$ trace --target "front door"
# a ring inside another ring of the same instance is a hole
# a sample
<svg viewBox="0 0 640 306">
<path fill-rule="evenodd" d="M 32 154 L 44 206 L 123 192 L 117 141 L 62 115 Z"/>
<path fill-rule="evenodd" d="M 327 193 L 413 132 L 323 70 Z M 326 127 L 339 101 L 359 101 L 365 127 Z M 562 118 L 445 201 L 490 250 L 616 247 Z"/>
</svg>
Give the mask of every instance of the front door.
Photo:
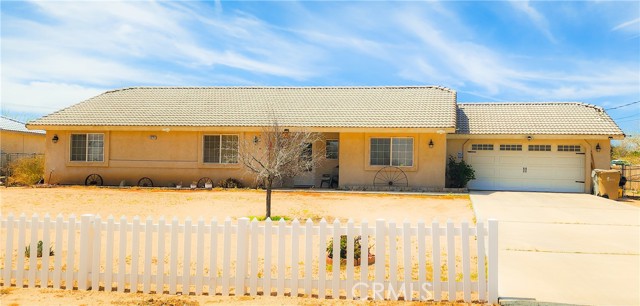
<svg viewBox="0 0 640 306">
<path fill-rule="evenodd" d="M 315 169 L 310 168 L 303 173 L 295 177 L 294 178 L 294 187 L 315 187 Z M 313 146 L 311 143 L 307 143 L 305 149 L 300 157 L 301 160 L 309 160 L 313 158 L 312 151 L 313 153 Z"/>
</svg>

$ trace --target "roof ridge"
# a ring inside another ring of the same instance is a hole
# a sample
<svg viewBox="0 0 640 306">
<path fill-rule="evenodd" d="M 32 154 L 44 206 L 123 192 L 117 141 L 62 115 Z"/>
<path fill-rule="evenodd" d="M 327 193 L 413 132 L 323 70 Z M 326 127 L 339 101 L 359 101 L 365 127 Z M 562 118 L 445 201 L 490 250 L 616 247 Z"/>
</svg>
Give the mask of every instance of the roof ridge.
<svg viewBox="0 0 640 306">
<path fill-rule="evenodd" d="M 578 105 L 593 108 L 600 112 L 604 112 L 604 109 L 600 106 L 592 104 L 582 102 L 574 101 L 525 101 L 521 102 L 467 102 L 457 103 L 458 106 L 477 105 Z"/>
<path fill-rule="evenodd" d="M 455 93 L 456 91 L 448 87 L 437 85 L 397 85 L 375 86 L 368 86 L 364 85 L 362 86 L 133 86 L 110 90 L 103 93 L 103 94 L 121 91 L 139 89 L 155 89 L 153 90 L 162 89 L 289 89 L 293 90 L 314 89 L 386 89 L 429 88 L 438 89 Z"/>
</svg>

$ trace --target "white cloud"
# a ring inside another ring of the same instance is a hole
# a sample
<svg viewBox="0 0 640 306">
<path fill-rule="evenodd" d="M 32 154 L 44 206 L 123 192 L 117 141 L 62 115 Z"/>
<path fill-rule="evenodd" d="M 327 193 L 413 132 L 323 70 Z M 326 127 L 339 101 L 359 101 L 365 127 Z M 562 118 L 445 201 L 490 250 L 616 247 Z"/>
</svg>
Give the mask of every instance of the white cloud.
<svg viewBox="0 0 640 306">
<path fill-rule="evenodd" d="M 631 27 L 635 25 L 640 25 L 640 18 L 635 18 L 637 19 L 630 20 L 619 24 L 612 28 L 611 31 L 615 31 L 628 28 Z M 640 27 L 636 27 L 631 29 L 633 31 L 638 32 L 638 31 L 640 28 Z"/>
<path fill-rule="evenodd" d="M 49 113 L 62 108 L 82 101 L 97 95 L 106 90 L 105 88 L 88 87 L 72 84 L 44 82 L 31 82 L 26 84 L 3 81 L 1 98 L 3 110 L 10 110 L 15 112 L 36 113 Z"/>
<path fill-rule="evenodd" d="M 539 11 L 532 7 L 530 1 L 526 0 L 511 0 L 509 3 L 517 10 L 525 14 L 533 23 L 551 42 L 556 43 L 557 41 L 552 33 L 549 28 L 549 24 L 547 20 Z"/>
</svg>

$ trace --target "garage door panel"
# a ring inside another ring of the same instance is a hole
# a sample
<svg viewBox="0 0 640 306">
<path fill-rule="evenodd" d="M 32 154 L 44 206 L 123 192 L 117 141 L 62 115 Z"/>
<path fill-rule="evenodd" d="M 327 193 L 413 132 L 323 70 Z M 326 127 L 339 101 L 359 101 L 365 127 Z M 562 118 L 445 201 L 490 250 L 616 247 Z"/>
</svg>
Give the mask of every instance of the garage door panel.
<svg viewBox="0 0 640 306">
<path fill-rule="evenodd" d="M 544 191 L 567 192 L 584 192 L 584 183 L 575 182 L 583 182 L 585 177 L 585 155 L 577 154 L 572 152 L 526 151 L 495 151 L 477 151 L 469 155 L 469 162 L 476 172 L 476 180 L 469 182 L 469 189 L 485 190 Z"/>
</svg>

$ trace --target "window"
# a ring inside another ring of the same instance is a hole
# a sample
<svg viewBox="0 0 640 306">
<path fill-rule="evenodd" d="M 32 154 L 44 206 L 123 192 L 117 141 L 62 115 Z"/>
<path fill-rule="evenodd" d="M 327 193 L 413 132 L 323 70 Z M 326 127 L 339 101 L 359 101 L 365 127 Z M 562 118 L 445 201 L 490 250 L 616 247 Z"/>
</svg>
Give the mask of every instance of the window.
<svg viewBox="0 0 640 306">
<path fill-rule="evenodd" d="M 203 163 L 209 163 L 232 164 L 238 163 L 238 135 L 204 135 L 203 152 Z"/>
<path fill-rule="evenodd" d="M 551 151 L 551 145 L 529 145 L 528 147 L 528 151 Z"/>
<path fill-rule="evenodd" d="M 82 161 L 91 162 L 96 161 L 101 163 L 104 159 L 104 134 L 87 133 L 89 134 L 71 134 L 71 152 L 70 161 Z"/>
<path fill-rule="evenodd" d="M 409 167 L 413 166 L 413 138 L 370 138 L 370 165 L 375 166 L 402 166 Z"/>
<path fill-rule="evenodd" d="M 557 151 L 562 152 L 580 152 L 581 150 L 581 146 L 579 145 L 558 145 L 557 150 Z"/>
<path fill-rule="evenodd" d="M 501 144 L 500 147 L 500 151 L 522 151 L 522 145 L 518 144 Z"/>
<path fill-rule="evenodd" d="M 486 150 L 493 150 L 494 148 L 493 144 L 472 144 L 472 148 L 471 149 L 475 151 Z"/>
<path fill-rule="evenodd" d="M 326 159 L 334 160 L 338 159 L 339 149 L 338 151 L 339 145 L 338 140 L 327 140 L 326 143 Z"/>
</svg>

